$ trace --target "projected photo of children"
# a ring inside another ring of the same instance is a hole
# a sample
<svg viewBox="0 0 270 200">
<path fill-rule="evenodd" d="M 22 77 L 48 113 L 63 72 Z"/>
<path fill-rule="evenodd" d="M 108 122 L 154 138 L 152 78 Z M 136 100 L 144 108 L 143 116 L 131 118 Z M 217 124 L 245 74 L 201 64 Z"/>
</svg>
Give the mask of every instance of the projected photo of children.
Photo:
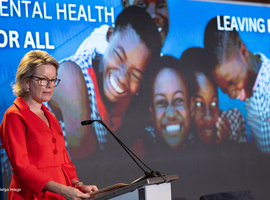
<svg viewBox="0 0 270 200">
<path fill-rule="evenodd" d="M 224 27 L 224 20 L 223 16 L 217 16 L 209 21 L 205 29 L 204 40 L 204 45 L 211 62 L 208 68 L 205 68 L 205 73 L 211 74 L 216 83 L 224 93 L 228 94 L 231 99 L 238 99 L 245 102 L 245 104 L 247 115 L 247 123 L 249 126 L 254 142 L 259 150 L 263 153 L 270 153 L 270 99 L 269 93 L 270 83 L 270 61 L 263 53 L 252 53 L 247 47 L 234 27 L 231 31 L 219 30 L 217 25 L 219 21 L 220 27 Z M 230 20 L 226 19 L 226 23 L 231 24 Z"/>
<path fill-rule="evenodd" d="M 152 18 L 144 9 L 137 6 L 130 6 L 123 10 L 118 16 L 116 20 L 114 29 L 108 27 L 107 34 L 108 44 L 103 55 L 97 53 L 95 48 L 91 51 L 87 50 L 77 53 L 68 58 L 61 61 L 59 71 L 59 76 L 65 84 L 58 87 L 50 103 L 52 110 L 56 113 L 61 110 L 63 117 L 63 122 L 65 130 L 70 154 L 72 158 L 83 158 L 97 150 L 103 150 L 107 141 L 107 130 L 99 123 L 95 121 L 95 126 L 87 126 L 81 127 L 81 121 L 92 119 L 101 119 L 112 131 L 116 131 L 120 127 L 122 119 L 125 113 L 131 99 L 138 91 L 141 84 L 141 80 L 151 58 L 159 56 L 161 47 L 161 38 L 156 25 Z"/>
<path fill-rule="evenodd" d="M 239 142 L 247 142 L 246 133 L 246 125 L 244 117 L 237 108 L 227 110 L 222 112 L 219 108 L 219 103 L 217 86 L 210 75 L 203 72 L 208 68 L 208 54 L 203 48 L 193 47 L 185 50 L 180 59 L 183 68 L 185 73 L 185 77 L 188 77 L 188 83 L 194 87 L 189 90 L 191 94 L 191 108 L 192 122 L 195 126 L 191 131 L 194 137 L 194 145 L 198 145 L 203 144 L 207 145 L 212 144 L 217 144 L 228 141 Z"/>
</svg>

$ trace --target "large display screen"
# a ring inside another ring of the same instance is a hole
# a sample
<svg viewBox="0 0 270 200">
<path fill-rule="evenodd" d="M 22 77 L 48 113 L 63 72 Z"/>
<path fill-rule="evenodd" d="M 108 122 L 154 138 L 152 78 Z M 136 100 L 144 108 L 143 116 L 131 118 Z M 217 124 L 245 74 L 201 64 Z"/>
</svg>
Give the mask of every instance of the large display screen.
<svg viewBox="0 0 270 200">
<path fill-rule="evenodd" d="M 18 65 L 25 54 L 33 49 L 46 51 L 60 62 L 58 77 L 61 81 L 50 101 L 45 103 L 58 119 L 65 137 L 66 147 L 72 161 L 76 168 L 79 179 L 85 183 L 94 184 L 101 188 L 120 182 L 129 184 L 144 174 L 101 123 L 97 122 L 82 127 L 81 122 L 87 120 L 102 120 L 119 139 L 153 170 L 169 175 L 177 174 L 180 178 L 172 183 L 172 198 L 177 199 L 198 199 L 203 195 L 222 192 L 251 190 L 257 199 L 270 199 L 268 188 L 270 177 L 270 105 L 269 101 L 270 48 L 270 22 L 269 7 L 259 4 L 224 1 L 150 0 L 58 0 L 26 1 L 0 0 L 0 52 L 1 56 L 0 71 L 0 119 L 2 120 L 5 112 L 12 104 L 16 97 L 12 92 L 11 86 L 14 82 Z M 133 5 L 144 8 L 152 19 L 140 18 L 131 12 L 122 14 L 127 23 L 121 30 L 117 28 L 120 16 L 124 9 Z M 3 187 L 8 189 L 12 174 L 12 169 L 4 150 L 1 148 Z M 157 26 L 152 29 L 153 19 Z M 7 199 L 7 190 L 3 192 Z M 159 37 L 151 34 L 157 33 Z"/>
</svg>

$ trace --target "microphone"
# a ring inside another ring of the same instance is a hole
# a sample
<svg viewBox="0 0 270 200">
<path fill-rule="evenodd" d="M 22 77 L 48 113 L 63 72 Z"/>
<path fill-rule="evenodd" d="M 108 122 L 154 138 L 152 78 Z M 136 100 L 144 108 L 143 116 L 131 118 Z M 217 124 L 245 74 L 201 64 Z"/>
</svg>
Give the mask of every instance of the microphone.
<svg viewBox="0 0 270 200">
<path fill-rule="evenodd" d="M 91 124 L 95 121 L 98 121 L 96 120 L 85 120 L 87 121 L 82 121 L 81 124 L 82 126 Z"/>
<path fill-rule="evenodd" d="M 128 154 L 144 173 L 146 175 L 144 175 L 132 182 L 132 184 L 143 180 L 149 178 L 159 177 L 163 177 L 164 181 L 166 181 L 166 175 L 164 175 L 161 173 L 154 170 L 153 170 L 146 165 L 141 159 L 136 156 L 136 154 L 131 151 L 120 139 L 116 136 L 115 135 L 105 124 L 102 120 L 85 120 L 87 121 L 82 121 L 81 124 L 82 126 L 91 124 L 94 122 L 98 122 L 104 126 L 116 140 Z M 150 172 L 143 169 L 143 168 L 137 161 L 137 160 L 149 170 L 150 170 Z"/>
</svg>

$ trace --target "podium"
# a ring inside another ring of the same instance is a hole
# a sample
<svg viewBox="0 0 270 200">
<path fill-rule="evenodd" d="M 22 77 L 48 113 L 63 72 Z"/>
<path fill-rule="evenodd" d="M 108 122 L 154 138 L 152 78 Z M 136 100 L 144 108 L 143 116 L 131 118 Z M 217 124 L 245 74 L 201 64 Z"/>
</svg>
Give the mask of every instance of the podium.
<svg viewBox="0 0 270 200">
<path fill-rule="evenodd" d="M 142 180 L 136 183 L 131 184 L 122 188 L 115 190 L 93 198 L 90 199 L 95 200 L 170 200 L 172 199 L 171 194 L 171 182 L 178 179 L 178 175 L 169 175 L 167 176 L 150 178 Z"/>
</svg>

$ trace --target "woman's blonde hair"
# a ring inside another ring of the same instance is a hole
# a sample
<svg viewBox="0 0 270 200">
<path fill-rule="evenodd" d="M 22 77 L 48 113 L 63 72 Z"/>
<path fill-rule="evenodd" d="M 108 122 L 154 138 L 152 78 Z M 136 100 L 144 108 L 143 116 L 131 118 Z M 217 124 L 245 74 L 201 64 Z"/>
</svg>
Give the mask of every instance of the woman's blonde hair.
<svg viewBox="0 0 270 200">
<path fill-rule="evenodd" d="M 34 50 L 36 51 L 31 51 L 25 54 L 20 63 L 17 70 L 15 80 L 15 84 L 12 85 L 13 91 L 14 94 L 20 97 L 28 99 L 28 93 L 25 86 L 25 83 L 31 79 L 31 76 L 33 76 L 37 68 L 38 67 L 45 64 L 49 64 L 53 65 L 56 69 L 56 71 L 57 71 L 59 67 L 59 63 L 50 55 L 47 52 L 39 50 Z"/>
</svg>

